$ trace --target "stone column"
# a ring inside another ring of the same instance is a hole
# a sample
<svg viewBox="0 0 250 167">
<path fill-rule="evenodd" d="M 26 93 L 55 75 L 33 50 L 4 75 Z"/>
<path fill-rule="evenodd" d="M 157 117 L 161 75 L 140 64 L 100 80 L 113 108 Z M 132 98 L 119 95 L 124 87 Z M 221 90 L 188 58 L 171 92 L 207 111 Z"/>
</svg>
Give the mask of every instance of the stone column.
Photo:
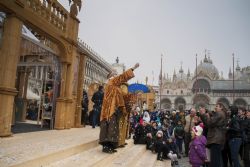
<svg viewBox="0 0 250 167">
<path fill-rule="evenodd" d="M 17 82 L 19 82 L 18 91 L 19 91 L 15 102 L 18 104 L 16 113 L 18 113 L 19 117 L 16 117 L 16 121 L 20 121 L 24 122 L 26 119 L 27 105 L 27 101 L 26 97 L 27 93 L 28 79 L 28 73 L 26 69 L 23 69 L 18 71 L 19 79 Z"/>
<path fill-rule="evenodd" d="M 61 79 L 60 94 L 59 98 L 57 98 L 56 108 L 55 123 L 55 129 L 59 129 L 60 130 L 65 128 L 65 114 L 66 110 L 65 101 L 66 101 L 65 96 L 65 90 L 67 69 L 67 63 L 65 62 L 62 63 Z"/>
<path fill-rule="evenodd" d="M 0 48 L 0 104 L 0 136 L 10 136 L 11 134 L 11 127 L 13 108 L 14 102 L 14 98 L 17 93 L 15 86 L 16 72 L 17 68 L 17 64 L 19 60 L 20 49 L 21 39 L 21 33 L 22 23 L 19 19 L 12 15 L 7 15 L 7 16 L 4 23 L 3 35 L 2 42 Z"/>
<path fill-rule="evenodd" d="M 82 127 L 81 123 L 82 111 L 82 96 L 83 92 L 84 76 L 84 70 L 85 72 L 84 66 L 84 62 L 85 60 L 84 55 L 80 55 L 79 70 L 78 74 L 78 78 L 77 95 L 76 109 L 75 120 L 75 127 Z"/>
<path fill-rule="evenodd" d="M 65 128 L 67 129 L 71 129 L 69 128 L 73 127 L 73 126 L 72 122 L 73 124 L 74 114 L 72 113 L 76 113 L 73 110 L 72 106 L 73 101 L 72 96 L 73 84 L 72 86 L 73 82 L 72 83 L 73 79 L 73 69 L 72 64 L 71 64 L 67 66 L 67 73 L 66 77 L 67 75 L 65 90 L 65 98 L 66 96 L 65 107 L 66 111 L 65 112 Z"/>
</svg>

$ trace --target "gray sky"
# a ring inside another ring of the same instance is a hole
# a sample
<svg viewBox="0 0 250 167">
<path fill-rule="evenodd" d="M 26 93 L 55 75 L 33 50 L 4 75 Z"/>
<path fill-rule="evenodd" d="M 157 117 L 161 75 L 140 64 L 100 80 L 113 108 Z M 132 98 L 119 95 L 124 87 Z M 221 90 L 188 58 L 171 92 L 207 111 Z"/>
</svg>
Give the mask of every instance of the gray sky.
<svg viewBox="0 0 250 167">
<path fill-rule="evenodd" d="M 210 50 L 210 56 L 219 72 L 223 71 L 224 78 L 227 78 L 230 65 L 232 68 L 232 53 L 235 53 L 235 59 L 239 58 L 239 63 L 241 67 L 250 65 L 250 0 L 83 0 L 83 6 L 81 11 L 78 16 L 80 22 L 79 37 L 88 44 L 107 61 L 110 63 L 114 63 L 117 56 L 119 57 L 121 63 L 125 63 L 127 68 L 132 66 L 137 62 L 141 63 L 139 69 L 135 71 L 136 75 L 134 82 L 137 81 L 145 83 L 145 77 L 149 76 L 149 84 L 153 83 L 153 73 L 154 75 L 154 84 L 157 84 L 160 71 L 160 62 L 161 54 L 163 54 L 163 72 L 173 75 L 174 69 L 179 70 L 181 62 L 183 62 L 183 68 L 186 73 L 189 68 L 192 74 L 195 69 L 195 54 L 198 53 L 198 64 L 204 57 L 204 49 Z M 68 8 L 68 0 L 58 0 L 67 8 Z"/>
</svg>

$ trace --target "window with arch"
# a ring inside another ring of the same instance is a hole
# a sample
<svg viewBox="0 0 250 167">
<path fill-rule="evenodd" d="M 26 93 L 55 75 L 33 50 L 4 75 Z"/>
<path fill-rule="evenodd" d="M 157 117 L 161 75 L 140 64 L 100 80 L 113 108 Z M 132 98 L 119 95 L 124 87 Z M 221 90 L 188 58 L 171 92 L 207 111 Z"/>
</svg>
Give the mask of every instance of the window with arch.
<svg viewBox="0 0 250 167">
<path fill-rule="evenodd" d="M 204 79 L 198 79 L 198 80 L 194 82 L 192 89 L 193 93 L 197 92 L 210 93 L 211 91 L 210 83 L 208 81 Z"/>
</svg>

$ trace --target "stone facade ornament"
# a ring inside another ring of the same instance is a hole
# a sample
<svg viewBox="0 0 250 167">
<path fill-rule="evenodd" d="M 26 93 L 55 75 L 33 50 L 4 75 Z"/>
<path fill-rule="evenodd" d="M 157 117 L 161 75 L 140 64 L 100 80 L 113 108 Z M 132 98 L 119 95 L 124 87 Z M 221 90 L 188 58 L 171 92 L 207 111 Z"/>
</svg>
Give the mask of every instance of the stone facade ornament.
<svg viewBox="0 0 250 167">
<path fill-rule="evenodd" d="M 70 10 L 70 14 L 72 17 L 76 17 L 78 14 L 78 8 L 80 12 L 82 5 L 82 0 L 69 0 L 69 5 L 71 5 Z M 73 3 L 71 6 L 72 1 Z"/>
</svg>

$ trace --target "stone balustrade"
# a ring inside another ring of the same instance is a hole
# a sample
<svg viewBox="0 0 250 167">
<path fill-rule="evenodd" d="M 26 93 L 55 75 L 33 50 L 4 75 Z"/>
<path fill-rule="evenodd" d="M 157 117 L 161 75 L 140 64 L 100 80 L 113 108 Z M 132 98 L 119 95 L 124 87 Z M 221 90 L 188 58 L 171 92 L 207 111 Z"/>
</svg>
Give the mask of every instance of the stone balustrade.
<svg viewBox="0 0 250 167">
<path fill-rule="evenodd" d="M 54 26 L 58 29 L 63 33 L 65 33 L 67 28 L 67 19 L 69 15 L 69 12 L 56 0 L 25 0 L 24 2 L 26 7 L 27 7 L 34 13 L 38 15 L 49 22 L 50 24 Z"/>
</svg>

